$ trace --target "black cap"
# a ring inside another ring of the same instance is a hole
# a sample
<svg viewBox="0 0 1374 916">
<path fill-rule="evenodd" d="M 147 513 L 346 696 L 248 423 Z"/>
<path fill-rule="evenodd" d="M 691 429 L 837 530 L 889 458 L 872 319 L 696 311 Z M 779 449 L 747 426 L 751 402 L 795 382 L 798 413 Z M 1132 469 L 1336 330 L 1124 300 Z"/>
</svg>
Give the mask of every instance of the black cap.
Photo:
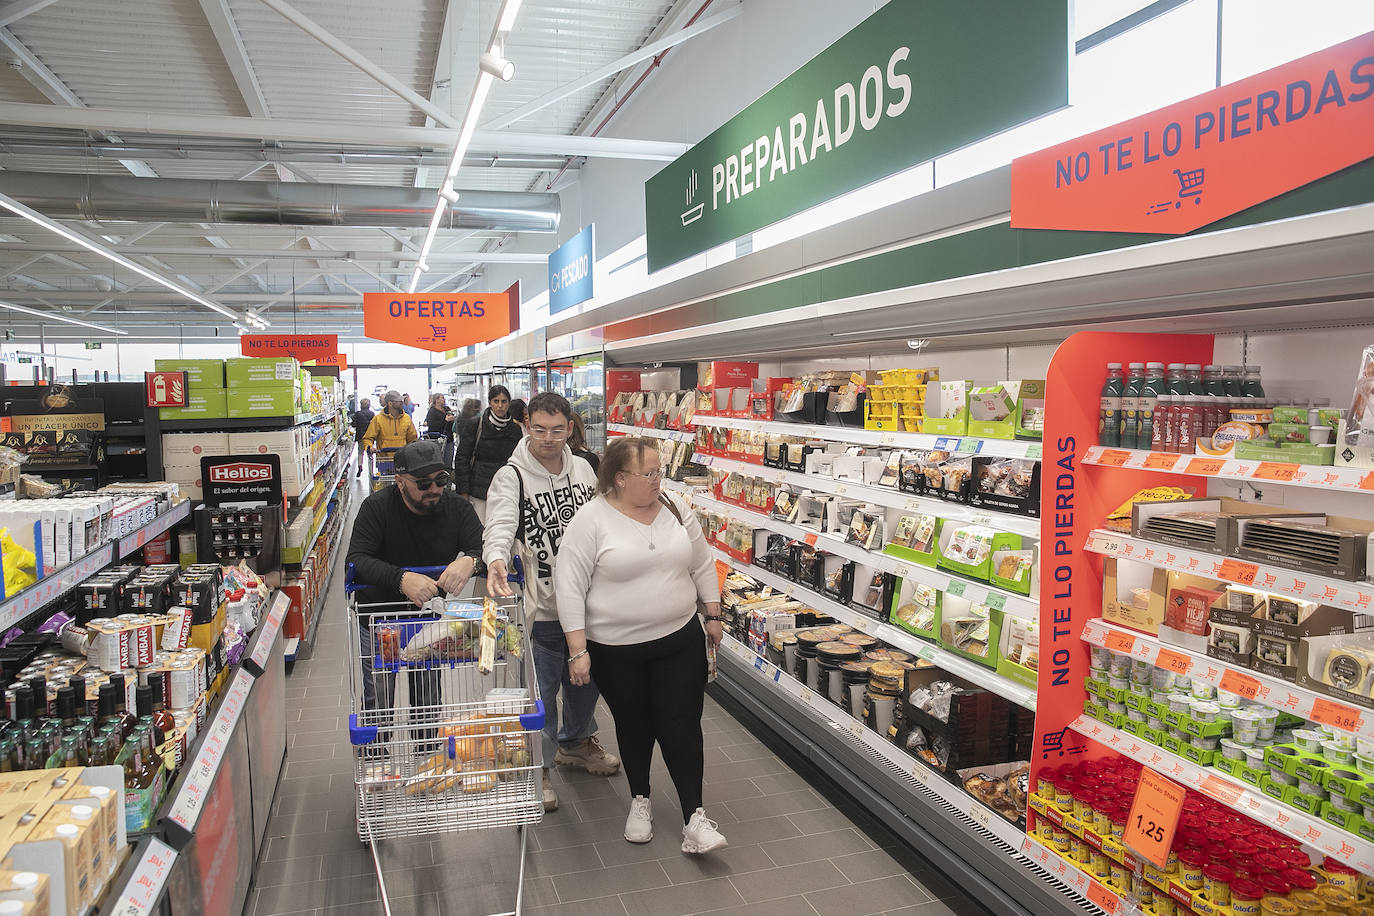
<svg viewBox="0 0 1374 916">
<path fill-rule="evenodd" d="M 444 461 L 441 445 L 437 440 L 420 439 L 410 443 L 397 451 L 394 456 L 394 468 L 396 472 L 419 477 L 435 472 L 447 470 L 448 466 Z"/>
</svg>

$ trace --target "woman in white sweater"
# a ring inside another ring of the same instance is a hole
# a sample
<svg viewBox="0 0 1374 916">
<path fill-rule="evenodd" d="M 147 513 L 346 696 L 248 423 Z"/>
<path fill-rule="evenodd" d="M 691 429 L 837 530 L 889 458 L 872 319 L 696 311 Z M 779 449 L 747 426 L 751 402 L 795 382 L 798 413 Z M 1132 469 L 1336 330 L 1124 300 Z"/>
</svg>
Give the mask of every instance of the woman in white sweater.
<svg viewBox="0 0 1374 916">
<path fill-rule="evenodd" d="M 680 501 L 659 492 L 661 474 L 656 443 L 648 439 L 624 436 L 611 443 L 598 471 L 598 497 L 582 507 L 565 530 L 554 580 L 558 611 L 570 654 L 570 681 L 577 686 L 593 679 L 614 717 L 622 762 L 633 797 L 623 836 L 632 843 L 648 843 L 652 837 L 649 769 L 656 741 L 678 792 L 684 820 L 682 852 L 697 854 L 725 847 L 726 841 L 702 808 L 703 746 L 701 723 L 708 666 L 705 641 L 717 646 L 722 636 L 718 588 L 709 552 L 697 518 Z M 705 605 L 704 628 L 697 615 L 697 599 Z"/>
</svg>

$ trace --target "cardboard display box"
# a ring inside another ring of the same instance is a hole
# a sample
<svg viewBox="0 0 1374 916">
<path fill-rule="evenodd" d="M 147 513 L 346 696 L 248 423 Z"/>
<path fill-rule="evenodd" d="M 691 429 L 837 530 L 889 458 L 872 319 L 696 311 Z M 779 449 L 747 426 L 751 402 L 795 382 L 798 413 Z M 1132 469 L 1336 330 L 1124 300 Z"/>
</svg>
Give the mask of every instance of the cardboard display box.
<svg viewBox="0 0 1374 916">
<path fill-rule="evenodd" d="M 292 357 L 238 357 L 226 360 L 224 364 L 224 376 L 226 388 L 257 385 L 264 383 L 283 382 L 295 387 L 299 386 L 300 364 Z"/>
<path fill-rule="evenodd" d="M 222 359 L 181 359 L 155 359 L 154 368 L 158 371 L 187 372 L 188 392 L 195 392 L 207 389 L 221 389 L 225 387 L 225 365 Z"/>
<path fill-rule="evenodd" d="M 179 420 L 223 419 L 229 416 L 227 394 L 226 390 L 221 388 L 206 388 L 198 390 L 188 386 L 187 403 L 185 407 L 160 409 L 160 418 L 163 422 Z"/>
</svg>

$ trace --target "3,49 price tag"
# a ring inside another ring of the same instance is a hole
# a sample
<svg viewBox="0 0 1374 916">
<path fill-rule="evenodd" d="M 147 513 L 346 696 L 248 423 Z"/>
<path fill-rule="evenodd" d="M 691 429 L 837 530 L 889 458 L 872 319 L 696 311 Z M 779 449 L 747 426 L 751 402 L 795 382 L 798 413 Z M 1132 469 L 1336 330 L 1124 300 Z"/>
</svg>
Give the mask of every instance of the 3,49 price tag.
<svg viewBox="0 0 1374 916">
<path fill-rule="evenodd" d="M 1134 801 L 1130 810 L 1122 842 L 1128 847 L 1161 868 L 1167 868 L 1168 855 L 1184 802 L 1185 792 L 1183 787 L 1147 768 L 1142 770 Z"/>
</svg>

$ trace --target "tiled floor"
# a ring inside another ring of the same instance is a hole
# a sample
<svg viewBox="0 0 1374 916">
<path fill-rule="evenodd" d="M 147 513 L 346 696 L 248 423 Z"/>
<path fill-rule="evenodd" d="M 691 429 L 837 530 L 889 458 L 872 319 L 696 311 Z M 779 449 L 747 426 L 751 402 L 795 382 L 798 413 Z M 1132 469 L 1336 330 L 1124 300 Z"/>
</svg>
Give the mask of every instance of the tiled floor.
<svg viewBox="0 0 1374 916">
<path fill-rule="evenodd" d="M 705 913 L 759 916 L 859 916 L 882 913 L 905 916 L 981 916 L 985 912 L 872 820 L 819 780 L 813 785 L 708 697 L 703 727 L 706 734 L 705 807 L 731 843 L 726 850 L 700 858 L 680 853 L 680 819 L 671 783 L 659 759 L 654 770 L 655 838 L 646 845 L 631 845 L 620 836 L 629 801 L 623 777 L 602 778 L 575 771 L 554 773 L 562 805 L 530 832 L 523 910 L 530 915 L 623 916 Z M 353 805 L 352 750 L 345 737 L 348 711 L 347 630 L 341 582 L 335 581 L 312 659 L 297 664 L 287 683 L 288 755 L 245 916 L 358 916 L 383 913 L 370 852 L 357 838 Z M 514 829 L 496 829 L 384 842 L 377 846 L 394 915 L 472 916 L 513 910 L 519 846 Z M 612 720 L 603 707 L 598 716 L 607 745 L 614 747 Z"/>
</svg>

